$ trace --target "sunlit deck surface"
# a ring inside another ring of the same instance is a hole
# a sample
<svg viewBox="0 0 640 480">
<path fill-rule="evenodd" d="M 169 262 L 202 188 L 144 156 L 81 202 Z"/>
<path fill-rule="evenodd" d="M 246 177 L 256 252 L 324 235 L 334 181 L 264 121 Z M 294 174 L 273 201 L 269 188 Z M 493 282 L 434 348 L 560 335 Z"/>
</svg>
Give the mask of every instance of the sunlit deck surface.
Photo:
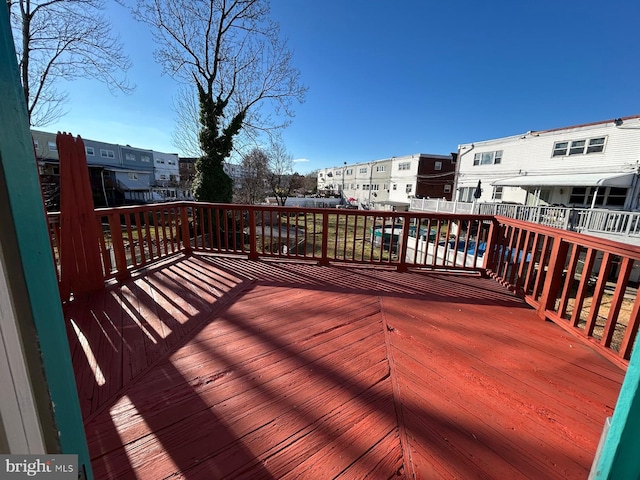
<svg viewBox="0 0 640 480">
<path fill-rule="evenodd" d="M 532 309 L 493 280 L 468 274 L 400 273 L 391 270 L 235 259 L 202 255 L 175 257 L 85 300 L 73 302 L 65 309 L 74 364 L 95 478 L 194 479 L 245 478 L 250 479 L 409 478 L 586 479 L 606 417 L 612 414 L 624 372 L 556 325 L 538 319 Z"/>
</svg>

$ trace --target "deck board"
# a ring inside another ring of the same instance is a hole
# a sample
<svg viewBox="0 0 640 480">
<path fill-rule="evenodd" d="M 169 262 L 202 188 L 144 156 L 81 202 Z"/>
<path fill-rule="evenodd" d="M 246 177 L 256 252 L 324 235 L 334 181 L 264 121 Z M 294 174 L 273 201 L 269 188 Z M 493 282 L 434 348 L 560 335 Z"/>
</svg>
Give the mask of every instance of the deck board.
<svg viewBox="0 0 640 480">
<path fill-rule="evenodd" d="M 612 413 L 623 376 L 621 370 L 552 323 L 540 321 L 533 310 L 493 280 L 464 274 L 400 273 L 385 269 L 332 267 L 195 255 L 162 262 L 103 292 L 66 306 L 68 333 L 95 478 L 203 478 L 405 478 L 494 478 L 586 478 L 605 418 Z M 70 321 L 76 324 L 86 339 L 78 336 Z M 96 358 L 86 356 L 88 346 Z"/>
</svg>

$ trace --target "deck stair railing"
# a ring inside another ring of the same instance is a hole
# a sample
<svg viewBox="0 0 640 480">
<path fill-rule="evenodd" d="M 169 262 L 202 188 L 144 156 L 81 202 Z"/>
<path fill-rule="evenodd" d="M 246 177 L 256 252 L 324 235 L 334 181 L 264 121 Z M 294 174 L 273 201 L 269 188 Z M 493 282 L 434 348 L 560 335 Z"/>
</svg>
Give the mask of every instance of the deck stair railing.
<svg viewBox="0 0 640 480">
<path fill-rule="evenodd" d="M 398 212 L 202 203 L 198 202 L 174 202 L 138 206 L 95 209 L 95 217 L 98 233 L 95 239 L 100 251 L 100 274 L 105 282 L 125 279 L 134 272 L 159 260 L 193 252 L 204 252 L 223 255 L 241 255 L 254 260 L 262 258 L 294 259 L 322 264 L 341 263 L 363 264 L 403 271 L 414 268 L 482 273 L 488 273 L 521 296 L 538 311 L 539 316 L 553 321 L 594 345 L 619 364 L 626 365 L 636 337 L 640 314 L 640 304 L 637 300 L 638 271 L 633 267 L 640 259 L 640 248 L 506 217 L 456 213 Z M 52 246 L 57 261 L 60 231 L 57 214 L 50 214 Z M 62 299 L 71 300 L 75 291 Z M 61 285 L 61 293 L 69 290 Z"/>
</svg>

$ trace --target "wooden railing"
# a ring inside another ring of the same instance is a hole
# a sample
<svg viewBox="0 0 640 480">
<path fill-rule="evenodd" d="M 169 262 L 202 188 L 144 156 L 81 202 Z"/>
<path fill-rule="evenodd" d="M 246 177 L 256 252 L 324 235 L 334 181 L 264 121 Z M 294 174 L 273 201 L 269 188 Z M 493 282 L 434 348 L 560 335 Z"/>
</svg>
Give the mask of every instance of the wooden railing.
<svg viewBox="0 0 640 480">
<path fill-rule="evenodd" d="M 638 330 L 640 311 L 637 293 L 640 269 L 634 269 L 635 262 L 640 260 L 640 248 L 598 238 L 503 217 L 438 213 L 370 211 L 339 209 L 306 209 L 295 207 L 227 205 L 192 202 L 170 203 L 96 210 L 96 221 L 100 226 L 98 238 L 103 280 L 124 279 L 134 271 L 161 259 L 192 251 L 226 255 L 242 255 L 250 259 L 273 258 L 312 261 L 325 265 L 332 263 L 353 263 L 396 268 L 401 271 L 413 268 L 466 271 L 488 273 L 519 294 L 538 311 L 539 317 L 551 320 L 589 342 L 623 366 L 627 363 Z M 53 213 L 50 217 L 53 250 L 56 255 L 60 232 Z"/>
<path fill-rule="evenodd" d="M 523 296 L 526 302 L 538 310 L 539 316 L 551 320 L 585 340 L 594 344 L 604 353 L 623 366 L 627 363 L 636 338 L 640 319 L 640 302 L 638 295 L 639 269 L 633 267 L 640 259 L 640 248 L 616 242 L 503 217 L 496 217 L 499 226 L 494 232 L 486 264 L 489 273 Z"/>
</svg>

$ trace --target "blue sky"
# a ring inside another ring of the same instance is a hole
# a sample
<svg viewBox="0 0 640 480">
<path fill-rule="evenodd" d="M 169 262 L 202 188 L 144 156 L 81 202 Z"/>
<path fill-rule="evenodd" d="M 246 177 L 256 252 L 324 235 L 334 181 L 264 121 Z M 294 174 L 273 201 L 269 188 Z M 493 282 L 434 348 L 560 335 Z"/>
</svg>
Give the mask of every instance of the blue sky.
<svg viewBox="0 0 640 480">
<path fill-rule="evenodd" d="M 294 64 L 300 69 L 303 83 L 309 87 L 306 102 L 296 107 L 296 117 L 282 136 L 301 174 L 315 169 L 416 153 L 449 154 L 460 144 L 521 133 L 640 114 L 640 54 L 637 21 L 640 16 L 640 2 L 629 0 L 613 2 L 585 1 L 451 0 L 444 1 L 336 0 L 272 0 L 272 17 L 278 21 L 294 55 Z M 132 95 L 111 95 L 101 83 L 82 80 L 62 86 L 70 92 L 69 114 L 45 130 L 62 130 L 101 140 L 175 153 L 171 139 L 175 114 L 170 106 L 178 85 L 154 63 L 152 40 L 144 25 L 134 22 L 123 8 L 110 1 L 108 13 L 134 64 L 129 76 L 138 87 Z"/>
</svg>

